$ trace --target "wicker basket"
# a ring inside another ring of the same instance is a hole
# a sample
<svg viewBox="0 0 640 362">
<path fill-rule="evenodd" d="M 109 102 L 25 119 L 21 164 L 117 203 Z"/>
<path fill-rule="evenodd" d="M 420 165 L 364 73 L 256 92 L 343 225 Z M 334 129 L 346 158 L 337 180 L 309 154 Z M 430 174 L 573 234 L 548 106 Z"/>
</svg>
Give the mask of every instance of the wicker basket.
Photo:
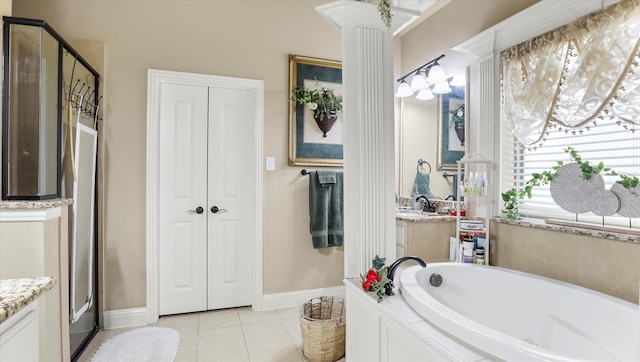
<svg viewBox="0 0 640 362">
<path fill-rule="evenodd" d="M 346 316 L 344 299 L 336 297 L 330 297 L 324 296 L 306 301 L 301 308 L 300 319 L 301 332 L 303 341 L 303 352 L 305 357 L 312 362 L 332 362 L 342 358 L 345 354 L 345 329 Z"/>
</svg>

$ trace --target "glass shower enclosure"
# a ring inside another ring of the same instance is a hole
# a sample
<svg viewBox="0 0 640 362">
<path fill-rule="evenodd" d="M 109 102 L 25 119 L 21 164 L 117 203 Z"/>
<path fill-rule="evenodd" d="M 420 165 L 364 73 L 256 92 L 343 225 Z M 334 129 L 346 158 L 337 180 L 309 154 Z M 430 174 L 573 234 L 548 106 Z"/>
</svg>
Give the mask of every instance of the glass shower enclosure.
<svg viewBox="0 0 640 362">
<path fill-rule="evenodd" d="M 4 63 L 2 125 L 2 200 L 27 200 L 74 199 L 68 211 L 69 304 L 70 354 L 75 361 L 98 330 L 97 265 L 97 166 L 100 76 L 77 52 L 44 21 L 9 17 L 4 17 L 3 59 Z"/>
</svg>

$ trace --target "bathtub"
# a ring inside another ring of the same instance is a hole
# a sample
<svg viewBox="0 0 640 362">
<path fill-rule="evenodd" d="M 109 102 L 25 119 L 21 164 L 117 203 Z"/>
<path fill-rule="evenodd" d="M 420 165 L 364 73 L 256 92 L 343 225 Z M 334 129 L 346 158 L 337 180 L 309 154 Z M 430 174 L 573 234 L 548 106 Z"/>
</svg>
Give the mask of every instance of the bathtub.
<svg viewBox="0 0 640 362">
<path fill-rule="evenodd" d="M 638 305 L 574 285 L 521 272 L 496 267 L 456 263 L 433 263 L 424 268 L 417 266 L 408 268 L 399 275 L 399 290 L 406 302 L 415 311 L 434 325 L 461 341 L 506 361 L 616 361 L 633 362 L 640 361 L 640 311 Z M 440 287 L 431 286 L 430 279 L 433 274 L 439 274 L 442 278 Z"/>
</svg>

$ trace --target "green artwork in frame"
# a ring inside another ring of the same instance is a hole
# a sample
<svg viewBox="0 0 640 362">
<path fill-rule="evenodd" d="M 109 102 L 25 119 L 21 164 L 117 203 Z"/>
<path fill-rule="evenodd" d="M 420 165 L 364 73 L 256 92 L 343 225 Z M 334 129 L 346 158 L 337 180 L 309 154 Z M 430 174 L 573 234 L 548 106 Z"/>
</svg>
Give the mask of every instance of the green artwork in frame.
<svg viewBox="0 0 640 362">
<path fill-rule="evenodd" d="M 328 133 L 320 129 L 313 116 L 313 110 L 298 102 L 290 102 L 289 115 L 289 166 L 324 166 L 339 167 L 343 166 L 342 112 L 337 112 L 337 121 Z M 299 87 L 314 89 L 320 89 L 324 87 L 330 89 L 337 95 L 342 96 L 342 75 L 341 62 L 295 55 L 289 55 L 289 97 L 293 90 Z"/>
<path fill-rule="evenodd" d="M 452 92 L 445 94 L 438 95 L 438 145 L 437 170 L 457 170 L 457 161 L 461 159 L 465 153 L 465 145 L 468 121 L 468 102 L 466 90 L 467 86 L 451 86 Z M 468 70 L 465 78 L 468 79 Z"/>
</svg>

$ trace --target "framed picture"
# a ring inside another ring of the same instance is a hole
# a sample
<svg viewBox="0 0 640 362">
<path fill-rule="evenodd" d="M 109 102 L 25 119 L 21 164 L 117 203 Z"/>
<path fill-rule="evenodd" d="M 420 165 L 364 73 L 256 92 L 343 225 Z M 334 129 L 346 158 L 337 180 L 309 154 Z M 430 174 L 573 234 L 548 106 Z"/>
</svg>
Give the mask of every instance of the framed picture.
<svg viewBox="0 0 640 362">
<path fill-rule="evenodd" d="M 289 166 L 320 166 L 343 167 L 342 111 L 336 112 L 337 118 L 328 131 L 320 129 L 321 124 L 316 121 L 312 108 L 297 102 L 290 101 L 289 114 Z M 342 97 L 342 75 L 341 62 L 330 60 L 313 58 L 296 55 L 289 55 L 289 98 L 294 90 L 299 87 L 321 90 L 326 87 L 336 96 Z"/>
<path fill-rule="evenodd" d="M 457 161 L 461 159 L 465 153 L 466 130 L 468 121 L 468 110 L 466 106 L 468 102 L 466 96 L 466 90 L 468 82 L 466 86 L 451 86 L 452 92 L 445 94 L 438 95 L 438 127 L 437 170 L 457 170 Z M 468 81 L 468 68 L 465 77 Z"/>
</svg>

